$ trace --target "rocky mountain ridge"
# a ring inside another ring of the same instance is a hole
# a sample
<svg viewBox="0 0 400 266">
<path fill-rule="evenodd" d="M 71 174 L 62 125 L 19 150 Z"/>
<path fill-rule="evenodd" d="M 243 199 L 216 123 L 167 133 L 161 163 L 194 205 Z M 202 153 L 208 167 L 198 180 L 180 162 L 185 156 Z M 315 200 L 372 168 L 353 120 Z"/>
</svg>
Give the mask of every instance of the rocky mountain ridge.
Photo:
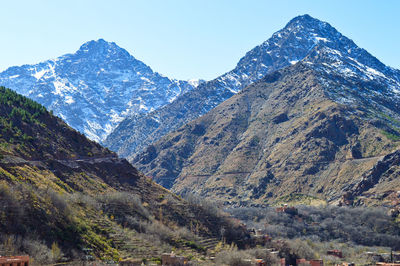
<svg viewBox="0 0 400 266">
<path fill-rule="evenodd" d="M 250 51 L 241 59 L 233 70 L 211 81 L 203 83 L 195 89 L 185 93 L 169 104 L 155 111 L 126 118 L 110 135 L 104 143 L 109 147 L 130 160 L 148 145 L 155 142 L 168 133 L 206 113 L 250 84 L 260 79 L 265 75 L 279 69 L 289 66 L 308 57 L 306 61 L 313 62 L 315 69 L 317 64 L 326 71 L 330 71 L 340 75 L 362 75 L 366 81 L 377 78 L 394 90 L 399 86 L 400 76 L 399 71 L 386 66 L 363 49 L 358 47 L 355 43 L 340 33 L 333 26 L 304 14 L 293 19 L 281 30 L 273 34 L 271 38 Z M 340 74 L 337 69 L 341 69 Z"/>
<path fill-rule="evenodd" d="M 77 52 L 63 56 L 34 65 L 27 65 L 12 67 L 0 73 L 0 85 L 8 87 L 42 104 L 73 127 L 93 140 L 102 141 L 126 116 L 137 113 L 146 113 L 154 110 L 172 101 L 181 94 L 193 88 L 196 82 L 181 81 L 167 78 L 155 72 L 148 66 L 128 53 L 125 49 L 121 48 L 114 43 L 100 39 L 96 41 L 90 41 L 82 45 Z"/>
<path fill-rule="evenodd" d="M 396 82 L 395 77 L 342 74 L 343 69 L 352 68 L 352 64 L 343 63 L 341 68 L 324 67 L 326 46 L 319 46 L 311 55 L 296 64 L 269 74 L 218 106 L 210 112 L 162 138 L 136 157 L 132 163 L 162 185 L 182 194 L 193 192 L 205 197 L 221 201 L 229 205 L 242 205 L 275 204 L 281 201 L 290 201 L 290 197 L 298 194 L 305 198 L 321 202 L 339 202 L 342 196 L 353 190 L 353 197 L 368 195 L 363 202 L 368 203 L 381 204 L 392 191 L 400 188 L 388 186 L 386 181 L 378 186 L 377 180 L 367 189 L 361 191 L 356 189 L 359 180 L 373 168 L 383 156 L 396 150 L 400 144 L 400 112 L 398 101 L 397 87 L 386 86 Z M 378 191 L 375 196 L 381 197 L 381 201 L 371 199 L 373 189 Z M 389 178 L 380 180 L 397 179 L 391 173 Z"/>
</svg>

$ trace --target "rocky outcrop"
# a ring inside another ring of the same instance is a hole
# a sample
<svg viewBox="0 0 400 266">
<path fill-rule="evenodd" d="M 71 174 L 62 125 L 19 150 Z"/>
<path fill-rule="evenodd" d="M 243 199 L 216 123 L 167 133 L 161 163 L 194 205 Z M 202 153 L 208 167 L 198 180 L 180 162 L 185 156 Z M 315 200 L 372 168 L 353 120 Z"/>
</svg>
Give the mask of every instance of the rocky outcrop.
<svg viewBox="0 0 400 266">
<path fill-rule="evenodd" d="M 375 104 L 385 108 L 385 112 L 396 106 L 397 114 L 400 109 L 398 102 L 387 99 L 397 98 L 400 85 L 400 72 L 384 65 L 377 59 L 327 23 L 311 17 L 307 14 L 293 19 L 282 29 L 272 35 L 270 39 L 248 52 L 238 63 L 233 70 L 211 81 L 201 84 L 197 88 L 182 95 L 172 102 L 164 107 L 147 114 L 128 117 L 110 134 L 105 143 L 109 147 L 121 155 L 131 160 L 149 145 L 157 141 L 165 135 L 208 112 L 250 84 L 263 78 L 265 83 L 273 83 L 280 79 L 280 73 L 275 71 L 289 66 L 301 61 L 326 74 L 331 76 L 331 80 L 340 81 L 348 90 L 342 93 L 340 86 L 333 86 L 326 92 L 336 97 L 335 101 L 349 104 L 355 100 L 360 101 L 368 105 Z M 289 99 L 288 103 L 294 103 L 297 99 L 296 95 Z M 364 92 L 353 88 L 364 87 Z M 354 93 L 354 97 L 347 97 Z M 333 91 L 336 87 L 337 92 Z"/>
<path fill-rule="evenodd" d="M 131 55 L 124 49 L 114 43 L 100 39 L 96 41 L 90 41 L 82 45 L 75 53 L 66 55 L 34 65 L 27 65 L 12 67 L 0 73 L 0 85 L 8 87 L 40 103 L 60 117 L 72 127 L 84 134 L 91 139 L 99 142 L 105 139 L 110 132 L 128 115 L 148 113 L 169 103 L 181 94 L 190 90 L 194 87 L 189 82 L 170 79 L 155 72 L 148 66 Z"/>
<path fill-rule="evenodd" d="M 223 201 L 225 204 L 242 205 L 273 203 L 294 193 L 298 193 L 334 203 L 344 192 L 379 160 L 379 156 L 396 148 L 399 143 L 390 138 L 374 121 L 378 119 L 388 127 L 388 121 L 382 118 L 374 104 L 350 105 L 337 102 L 338 94 L 342 97 L 347 90 L 353 90 L 351 97 L 361 97 L 354 93 L 354 83 L 349 82 L 345 84 L 330 79 L 330 75 L 315 69 L 308 64 L 299 63 L 267 76 L 246 88 L 205 115 L 191 122 L 161 139 L 133 160 L 134 165 L 152 177 L 157 182 L 178 193 L 195 193 L 205 197 Z M 357 87 L 362 92 L 370 87 Z M 340 87 L 340 92 L 332 93 Z"/>
</svg>

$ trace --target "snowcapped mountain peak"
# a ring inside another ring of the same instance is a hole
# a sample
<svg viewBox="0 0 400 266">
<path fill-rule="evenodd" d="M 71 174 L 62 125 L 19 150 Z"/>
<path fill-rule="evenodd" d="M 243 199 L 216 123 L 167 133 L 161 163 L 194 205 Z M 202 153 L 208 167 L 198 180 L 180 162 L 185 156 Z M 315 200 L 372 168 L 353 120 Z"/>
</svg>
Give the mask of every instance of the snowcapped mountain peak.
<svg viewBox="0 0 400 266">
<path fill-rule="evenodd" d="M 343 46 L 347 49 L 355 48 L 356 46 L 352 41 L 341 34 L 333 27 L 329 23 L 318 20 L 307 14 L 293 18 L 283 29 L 276 32 L 267 40 L 260 45 L 249 51 L 238 63 L 235 69 L 228 73 L 229 79 L 222 77 L 225 83 L 233 92 L 237 92 L 242 87 L 262 78 L 266 74 L 276 70 L 293 64 L 301 60 L 317 45 L 321 43 L 337 46 L 335 45 Z"/>
<path fill-rule="evenodd" d="M 178 128 L 188 122 L 208 112 L 219 104 L 250 84 L 259 80 L 271 72 L 299 63 L 305 63 L 315 70 L 320 71 L 327 75 L 334 75 L 339 78 L 345 78 L 349 83 L 363 82 L 377 84 L 379 88 L 388 88 L 377 91 L 376 86 L 368 86 L 370 95 L 378 96 L 379 100 L 384 102 L 385 97 L 394 97 L 400 92 L 400 72 L 384 65 L 380 61 L 358 46 L 350 39 L 344 36 L 328 23 L 304 14 L 294 18 L 282 29 L 273 34 L 269 39 L 249 51 L 239 61 L 235 68 L 215 79 L 201 84 L 194 90 L 179 97 L 169 105 L 143 116 L 129 117 L 114 130 L 105 143 L 114 150 L 118 151 L 120 155 L 130 157 L 139 152 L 151 143 L 155 142 L 168 133 Z M 339 95 L 329 91 L 339 101 L 348 102 L 352 95 L 343 93 Z M 366 99 L 368 95 L 357 93 Z"/>
<path fill-rule="evenodd" d="M 329 23 L 321 21 L 321 20 L 314 18 L 307 14 L 303 14 L 305 15 L 300 15 L 295 17 L 288 22 L 284 28 L 300 28 L 312 30 L 313 29 L 317 29 L 317 28 L 321 29 L 325 28 L 334 29 Z"/>
<path fill-rule="evenodd" d="M 347 41 L 350 41 L 332 26 L 328 23 L 312 17 L 307 14 L 300 16 L 298 16 L 289 21 L 286 26 L 275 34 L 283 34 L 283 33 L 296 35 L 297 39 L 313 39 L 317 41 L 337 41 L 342 38 L 346 38 Z"/>
<path fill-rule="evenodd" d="M 76 53 L 76 55 L 92 57 L 96 58 L 98 55 L 111 57 L 115 57 L 129 59 L 129 58 L 133 59 L 135 58 L 131 55 L 124 49 L 120 47 L 114 42 L 108 42 L 103 39 L 100 39 L 96 41 L 94 40 L 90 41 L 83 44 Z"/>
<path fill-rule="evenodd" d="M 188 83 L 194 87 L 197 87 L 201 84 L 207 81 L 203 80 L 204 79 L 190 79 L 186 81 L 188 82 Z"/>
<path fill-rule="evenodd" d="M 314 18 L 308 15 L 303 15 L 294 18 L 282 29 L 273 34 L 271 38 L 264 42 L 261 46 L 272 52 L 277 49 L 293 49 L 303 48 L 309 51 L 316 45 L 320 43 L 330 43 L 330 45 L 342 46 L 346 45 L 347 50 L 357 46 L 351 40 L 344 36 L 328 23 Z"/>
<path fill-rule="evenodd" d="M 56 59 L 50 60 L 34 65 L 27 65 L 10 68 L 0 74 L 0 84 L 10 88 L 41 103 L 63 119 L 70 125 L 94 140 L 99 141 L 103 140 L 123 118 L 130 114 L 145 113 L 158 108 L 170 102 L 181 94 L 194 87 L 186 81 L 173 80 L 152 71 L 150 67 L 136 59 L 125 50 L 113 42 L 108 42 L 103 39 L 98 40 L 86 42 L 74 53 L 64 55 Z"/>
<path fill-rule="evenodd" d="M 391 76 L 396 80 L 398 79 L 398 71 L 386 66 L 366 51 L 358 46 L 350 39 L 343 35 L 328 23 L 312 17 L 307 15 L 298 16 L 289 21 L 284 28 L 276 32 L 267 40 L 260 45 L 249 51 L 238 63 L 235 69 L 220 77 L 225 87 L 231 91 L 236 92 L 245 86 L 263 77 L 264 75 L 287 66 L 292 65 L 304 59 L 313 53 L 320 53 L 325 54 L 325 59 L 342 57 L 341 62 L 351 63 L 355 66 L 359 66 L 356 61 L 365 66 L 364 68 L 374 69 L 376 73 L 380 73 Z M 345 58 L 353 58 L 353 61 L 345 60 Z M 312 62 L 307 59 L 309 64 Z"/>
<path fill-rule="evenodd" d="M 119 47 L 114 43 L 108 42 L 103 39 L 100 39 L 96 40 L 92 40 L 82 44 L 78 51 L 86 51 L 102 49 L 112 47 L 110 46 Z"/>
</svg>

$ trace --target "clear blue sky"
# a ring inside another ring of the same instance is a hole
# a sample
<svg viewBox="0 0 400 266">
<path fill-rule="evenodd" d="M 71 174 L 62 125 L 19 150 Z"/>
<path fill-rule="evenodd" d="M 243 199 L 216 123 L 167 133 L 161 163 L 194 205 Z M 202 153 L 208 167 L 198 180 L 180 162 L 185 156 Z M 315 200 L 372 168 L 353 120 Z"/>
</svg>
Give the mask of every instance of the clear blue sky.
<svg viewBox="0 0 400 266">
<path fill-rule="evenodd" d="M 307 13 L 314 17 L 328 22 L 361 47 L 366 49 L 384 63 L 395 68 L 400 68 L 400 1 L 394 0 L 379 1 L 375 0 L 275 0 L 271 1 L 241 0 L 148 0 L 137 1 L 109 0 L 38 0 L 32 1 L 6 0 L 0 2 L 1 17 L 0 37 L 0 72 L 10 66 L 35 63 L 76 51 L 86 41 L 102 38 L 116 43 L 130 52 L 133 56 L 147 64 L 154 70 L 169 77 L 181 79 L 199 78 L 212 79 L 232 69 L 243 55 L 250 49 L 266 40 L 276 31 L 282 28 L 293 17 Z"/>
</svg>

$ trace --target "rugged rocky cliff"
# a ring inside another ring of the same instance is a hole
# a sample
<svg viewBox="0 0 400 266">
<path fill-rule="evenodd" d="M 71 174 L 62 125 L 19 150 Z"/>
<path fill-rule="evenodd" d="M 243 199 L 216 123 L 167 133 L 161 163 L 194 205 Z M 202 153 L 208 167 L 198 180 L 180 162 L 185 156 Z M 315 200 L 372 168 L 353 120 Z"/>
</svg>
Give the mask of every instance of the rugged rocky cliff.
<svg viewBox="0 0 400 266">
<path fill-rule="evenodd" d="M 316 47 L 317 57 L 310 57 L 294 65 L 270 74 L 221 104 L 210 112 L 173 132 L 152 145 L 134 159 L 134 164 L 156 181 L 178 193 L 194 192 L 200 195 L 222 201 L 227 204 L 240 205 L 252 205 L 288 201 L 292 195 L 297 194 L 320 201 L 336 202 L 372 168 L 385 155 L 396 149 L 400 143 L 398 99 L 397 93 L 390 87 L 383 86 L 379 79 L 369 79 L 362 76 L 338 75 L 337 69 L 326 68 L 320 60 L 322 52 L 326 47 Z M 383 198 L 388 190 L 399 189 L 388 186 L 380 185 L 381 189 L 379 193 Z M 361 194 L 355 189 L 355 195 Z M 375 187 L 376 182 L 369 186 Z"/>
<path fill-rule="evenodd" d="M 148 145 L 157 141 L 163 136 L 189 122 L 206 113 L 250 84 L 262 78 L 264 75 L 304 60 L 314 63 L 314 67 L 324 68 L 325 70 L 340 76 L 360 78 L 366 82 L 372 79 L 382 81 L 380 85 L 399 89 L 400 75 L 399 71 L 386 66 L 366 51 L 358 46 L 350 39 L 344 36 L 328 23 L 319 20 L 304 14 L 293 19 L 282 29 L 275 33 L 268 40 L 251 50 L 241 59 L 233 70 L 211 81 L 201 84 L 195 89 L 182 95 L 166 106 L 150 113 L 128 117 L 110 134 L 105 143 L 108 147 L 130 160 Z"/>
<path fill-rule="evenodd" d="M 96 41 L 90 41 L 84 44 L 74 54 L 67 54 L 60 57 L 33 65 L 27 65 L 11 67 L 0 74 L 0 85 L 10 88 L 40 103 L 60 117 L 72 127 L 93 140 L 98 141 L 104 140 L 111 131 L 128 115 L 150 112 L 172 101 L 181 94 L 193 88 L 189 82 L 170 79 L 155 72 L 148 66 L 131 55 L 124 49 L 113 43 L 100 39 Z"/>
</svg>

